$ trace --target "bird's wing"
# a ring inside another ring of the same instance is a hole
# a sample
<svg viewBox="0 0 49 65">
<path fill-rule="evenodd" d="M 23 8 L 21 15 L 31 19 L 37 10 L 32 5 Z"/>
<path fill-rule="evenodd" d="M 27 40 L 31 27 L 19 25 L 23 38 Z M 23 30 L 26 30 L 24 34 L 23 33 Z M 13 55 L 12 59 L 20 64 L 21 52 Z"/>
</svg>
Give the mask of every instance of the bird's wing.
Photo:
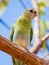
<svg viewBox="0 0 49 65">
<path fill-rule="evenodd" d="M 32 41 L 33 31 L 31 27 L 30 38 L 30 43 Z"/>
<path fill-rule="evenodd" d="M 13 39 L 14 29 L 13 25 L 11 28 L 10 35 L 10 39 L 12 42 Z"/>
</svg>

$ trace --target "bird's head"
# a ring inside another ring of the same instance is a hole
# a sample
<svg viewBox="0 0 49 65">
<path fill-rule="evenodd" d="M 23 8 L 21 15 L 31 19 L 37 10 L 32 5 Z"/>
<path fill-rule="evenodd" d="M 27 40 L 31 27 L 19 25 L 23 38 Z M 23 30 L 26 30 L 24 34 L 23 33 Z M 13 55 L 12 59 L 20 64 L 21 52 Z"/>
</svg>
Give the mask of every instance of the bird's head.
<svg viewBox="0 0 49 65">
<path fill-rule="evenodd" d="M 36 15 L 37 17 L 37 13 L 35 9 L 34 8 L 32 9 L 28 9 L 24 11 L 24 16 L 30 19 L 33 19 Z"/>
</svg>

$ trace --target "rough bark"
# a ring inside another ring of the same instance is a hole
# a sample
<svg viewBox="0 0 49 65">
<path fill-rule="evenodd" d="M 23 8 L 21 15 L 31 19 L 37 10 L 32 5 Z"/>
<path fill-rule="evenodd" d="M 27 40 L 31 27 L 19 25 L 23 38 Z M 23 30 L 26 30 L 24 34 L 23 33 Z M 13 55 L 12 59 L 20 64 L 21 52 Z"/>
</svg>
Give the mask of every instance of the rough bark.
<svg viewBox="0 0 49 65">
<path fill-rule="evenodd" d="M 44 59 L 40 58 L 26 50 L 18 45 L 14 46 L 16 45 L 12 44 L 13 43 L 2 36 L 0 34 L 0 50 L 1 50 L 7 53 L 16 58 L 25 63 L 29 65 L 48 65 L 46 61 Z"/>
</svg>

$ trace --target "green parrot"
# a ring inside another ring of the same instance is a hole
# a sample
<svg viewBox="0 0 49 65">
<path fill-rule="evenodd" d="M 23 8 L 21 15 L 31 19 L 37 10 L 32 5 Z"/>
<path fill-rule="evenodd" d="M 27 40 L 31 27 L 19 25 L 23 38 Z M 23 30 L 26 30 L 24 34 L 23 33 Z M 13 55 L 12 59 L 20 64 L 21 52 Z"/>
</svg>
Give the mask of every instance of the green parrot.
<svg viewBox="0 0 49 65">
<path fill-rule="evenodd" d="M 27 49 L 30 44 L 32 39 L 33 30 L 32 32 L 32 24 L 31 26 L 32 22 L 31 24 L 33 18 L 36 16 L 37 16 L 37 11 L 36 13 L 35 9 L 28 9 L 24 11 L 24 12 L 13 25 L 11 28 L 10 35 L 10 40 L 13 42 L 15 42 L 22 47 L 26 49 L 26 47 Z M 15 58 L 11 58 L 13 59 L 13 65 L 26 65 L 24 63 Z"/>
</svg>

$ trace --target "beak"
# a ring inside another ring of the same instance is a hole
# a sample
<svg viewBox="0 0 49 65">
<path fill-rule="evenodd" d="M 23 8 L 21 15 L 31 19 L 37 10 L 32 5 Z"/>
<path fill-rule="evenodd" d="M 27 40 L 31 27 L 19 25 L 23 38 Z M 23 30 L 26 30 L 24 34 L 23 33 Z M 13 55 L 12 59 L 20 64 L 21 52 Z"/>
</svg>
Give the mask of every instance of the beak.
<svg viewBox="0 0 49 65">
<path fill-rule="evenodd" d="M 37 12 L 33 7 L 32 10 L 33 11 L 35 16 L 37 16 Z"/>
<path fill-rule="evenodd" d="M 35 10 L 34 15 L 37 16 L 37 11 L 36 12 Z"/>
</svg>

